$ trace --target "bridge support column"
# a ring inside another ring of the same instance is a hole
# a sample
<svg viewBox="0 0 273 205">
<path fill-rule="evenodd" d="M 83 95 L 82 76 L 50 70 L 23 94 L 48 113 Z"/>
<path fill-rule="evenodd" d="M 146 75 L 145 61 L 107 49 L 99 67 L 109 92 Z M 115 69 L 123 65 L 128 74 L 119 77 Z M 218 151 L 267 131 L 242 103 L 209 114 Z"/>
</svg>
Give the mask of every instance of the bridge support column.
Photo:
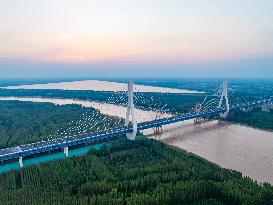
<svg viewBox="0 0 273 205">
<path fill-rule="evenodd" d="M 127 125 L 132 124 L 133 128 L 133 129 L 132 133 L 128 133 L 126 134 L 127 138 L 131 140 L 135 140 L 135 139 L 137 132 L 137 124 L 136 120 L 135 111 L 133 100 L 133 83 L 134 82 L 130 81 L 128 83 L 128 101 L 126 117 L 125 122 L 125 126 L 129 126 Z M 131 122 L 130 120 L 131 117 Z"/>
<path fill-rule="evenodd" d="M 21 157 L 19 157 L 19 165 L 21 169 L 23 166 L 23 158 Z"/>
<path fill-rule="evenodd" d="M 164 133 L 163 132 L 162 126 L 155 126 L 157 127 L 153 128 L 154 134 L 157 135 Z"/>
<path fill-rule="evenodd" d="M 64 155 L 67 157 L 69 155 L 69 151 L 68 147 L 64 147 Z"/>
<path fill-rule="evenodd" d="M 223 85 L 223 89 L 219 103 L 218 108 L 221 108 L 224 100 L 225 100 L 225 106 L 226 110 L 225 112 L 220 114 L 220 116 L 224 118 L 228 115 L 230 107 L 229 108 L 228 92 L 227 80 L 224 80 Z"/>
</svg>

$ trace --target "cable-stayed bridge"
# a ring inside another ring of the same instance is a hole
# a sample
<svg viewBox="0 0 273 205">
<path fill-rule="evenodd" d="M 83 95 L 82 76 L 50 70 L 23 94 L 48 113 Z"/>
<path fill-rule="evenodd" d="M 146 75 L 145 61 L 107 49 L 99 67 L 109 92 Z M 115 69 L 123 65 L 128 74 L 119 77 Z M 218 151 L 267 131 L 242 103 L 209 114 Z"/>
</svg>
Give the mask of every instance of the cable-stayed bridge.
<svg viewBox="0 0 273 205">
<path fill-rule="evenodd" d="M 135 113 L 134 102 L 133 83 L 129 80 L 128 87 L 128 101 L 125 125 L 117 128 L 110 129 L 103 131 L 94 132 L 87 134 L 81 134 L 44 141 L 4 149 L 0 150 L 0 162 L 2 162 L 18 159 L 21 167 L 23 166 L 23 158 L 28 157 L 35 156 L 36 154 L 47 153 L 51 151 L 63 149 L 66 156 L 68 157 L 69 147 L 74 147 L 80 145 L 86 145 L 103 141 L 113 140 L 117 138 L 127 136 L 128 139 L 134 140 L 137 133 L 143 130 L 151 128 L 155 128 L 174 123 L 194 119 L 207 118 L 219 116 L 225 118 L 229 112 L 240 110 L 247 110 L 259 107 L 272 107 L 273 103 L 273 98 L 263 99 L 252 102 L 240 103 L 234 105 L 230 105 L 228 95 L 227 83 L 225 80 L 219 95 L 220 99 L 216 103 L 215 107 L 203 110 L 198 108 L 194 113 L 181 114 L 170 117 L 143 122 L 137 124 Z"/>
</svg>

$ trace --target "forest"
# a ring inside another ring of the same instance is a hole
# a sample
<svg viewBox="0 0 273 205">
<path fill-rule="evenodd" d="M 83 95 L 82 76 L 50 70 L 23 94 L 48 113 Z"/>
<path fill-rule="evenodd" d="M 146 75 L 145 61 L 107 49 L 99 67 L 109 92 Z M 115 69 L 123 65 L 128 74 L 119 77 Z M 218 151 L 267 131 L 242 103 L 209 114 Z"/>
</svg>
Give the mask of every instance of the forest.
<svg viewBox="0 0 273 205">
<path fill-rule="evenodd" d="M 18 170 L 14 170 L 0 175 L 0 204 L 46 204 L 50 205 L 57 204 L 63 204 L 67 205 L 72 204 L 145 204 L 149 205 L 156 204 L 229 205 L 268 205 L 272 204 L 273 196 L 273 187 L 265 183 L 260 185 L 236 171 L 224 169 L 199 157 L 185 151 L 170 146 L 154 140 L 141 137 L 135 141 L 130 141 L 126 139 L 115 143 L 110 147 L 104 147 L 99 150 L 91 150 L 87 155 L 54 161 L 43 164 L 35 165 Z"/>
<path fill-rule="evenodd" d="M 263 112 L 262 113 L 261 108 L 257 108 L 255 109 L 254 109 L 250 112 L 236 111 L 235 113 L 231 113 L 225 120 L 231 122 L 239 123 L 245 125 L 257 128 L 266 130 L 273 131 L 273 109 L 272 109 L 268 112 Z"/>
<path fill-rule="evenodd" d="M 69 128 L 71 128 L 79 126 L 78 122 L 83 119 L 84 116 L 89 116 L 94 118 L 94 115 L 97 114 L 96 119 L 105 116 L 98 111 L 92 108 L 87 108 L 76 105 L 56 105 L 49 103 L 36 103 L 30 102 L 8 101 L 0 101 L 1 112 L 0 113 L 0 149 L 13 146 L 35 142 L 64 135 L 65 130 L 70 135 L 77 134 L 78 129 L 72 130 L 68 132 Z M 118 126 L 116 117 L 107 116 L 109 127 L 113 127 Z M 105 126 L 102 121 L 91 129 L 91 126 L 87 127 L 86 132 L 90 132 L 94 131 L 99 127 Z M 85 122 L 85 123 L 89 123 L 91 120 Z"/>
</svg>

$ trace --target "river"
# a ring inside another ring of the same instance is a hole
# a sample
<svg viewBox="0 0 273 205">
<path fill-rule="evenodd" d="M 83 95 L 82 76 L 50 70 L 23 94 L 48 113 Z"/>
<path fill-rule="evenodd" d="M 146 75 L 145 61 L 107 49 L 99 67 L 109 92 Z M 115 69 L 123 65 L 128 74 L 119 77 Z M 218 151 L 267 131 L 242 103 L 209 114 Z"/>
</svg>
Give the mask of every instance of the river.
<svg viewBox="0 0 273 205">
<path fill-rule="evenodd" d="M 122 91 L 127 91 L 128 87 L 127 83 L 122 83 L 105 81 L 97 80 L 81 80 L 83 81 L 63 82 L 56 83 L 38 84 L 26 85 L 12 86 L 8 86 L 3 88 L 10 89 L 52 89 L 73 90 L 84 90 L 105 91 L 115 91 L 113 92 Z M 170 88 L 153 86 L 141 85 L 136 84 L 135 86 L 134 84 L 134 92 L 150 92 L 171 93 L 180 93 L 189 94 L 203 93 L 203 92 L 192 90 L 182 89 Z"/>
<path fill-rule="evenodd" d="M 163 127 L 163 133 L 159 135 L 154 135 L 152 129 L 146 131 L 143 133 L 166 143 L 186 150 L 202 157 L 223 167 L 236 170 L 242 172 L 244 176 L 248 176 L 260 182 L 268 182 L 273 184 L 273 133 L 236 124 L 215 121 L 204 122 L 196 125 L 191 121 L 182 122 Z M 88 107 L 93 107 L 100 110 L 104 114 L 115 116 L 124 117 L 126 109 L 125 107 L 109 104 L 67 99 L 33 98 L 1 97 L 0 100 L 13 100 L 39 102 L 48 102 L 56 104 L 79 104 Z M 150 111 L 136 110 L 138 122 L 154 119 L 157 113 Z M 165 116 L 169 116 L 167 113 Z"/>
<path fill-rule="evenodd" d="M 273 132 L 265 131 L 237 124 L 228 123 L 214 120 L 215 121 L 204 122 L 201 124 L 194 125 L 193 121 L 184 122 L 162 128 L 164 129 L 163 134 L 153 135 L 150 136 L 170 145 L 175 146 L 193 153 L 200 156 L 225 168 L 236 170 L 242 172 L 243 175 L 248 176 L 260 182 L 267 182 L 273 184 Z M 144 134 L 152 134 L 147 132 Z"/>
</svg>

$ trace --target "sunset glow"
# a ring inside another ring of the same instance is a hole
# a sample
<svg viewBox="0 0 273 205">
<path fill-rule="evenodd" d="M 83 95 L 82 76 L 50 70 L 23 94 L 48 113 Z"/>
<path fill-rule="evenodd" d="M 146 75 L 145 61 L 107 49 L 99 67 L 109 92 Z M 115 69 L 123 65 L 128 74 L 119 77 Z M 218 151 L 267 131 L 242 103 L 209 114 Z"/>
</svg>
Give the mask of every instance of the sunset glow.
<svg viewBox="0 0 273 205">
<path fill-rule="evenodd" d="M 165 64 L 175 65 L 229 62 L 245 59 L 255 59 L 272 58 L 273 54 L 273 4 L 271 0 L 253 0 L 249 1 L 243 0 L 236 1 L 196 0 L 172 0 L 168 1 L 162 0 L 134 0 L 130 1 L 120 0 L 84 0 L 80 1 L 72 0 L 50 0 L 44 1 L 30 0 L 22 1 L 11 0 L 0 2 L 0 64 L 4 62 L 27 62 L 48 64 L 77 64 L 81 65 L 92 64 L 136 64 L 134 63 L 149 65 Z"/>
</svg>

